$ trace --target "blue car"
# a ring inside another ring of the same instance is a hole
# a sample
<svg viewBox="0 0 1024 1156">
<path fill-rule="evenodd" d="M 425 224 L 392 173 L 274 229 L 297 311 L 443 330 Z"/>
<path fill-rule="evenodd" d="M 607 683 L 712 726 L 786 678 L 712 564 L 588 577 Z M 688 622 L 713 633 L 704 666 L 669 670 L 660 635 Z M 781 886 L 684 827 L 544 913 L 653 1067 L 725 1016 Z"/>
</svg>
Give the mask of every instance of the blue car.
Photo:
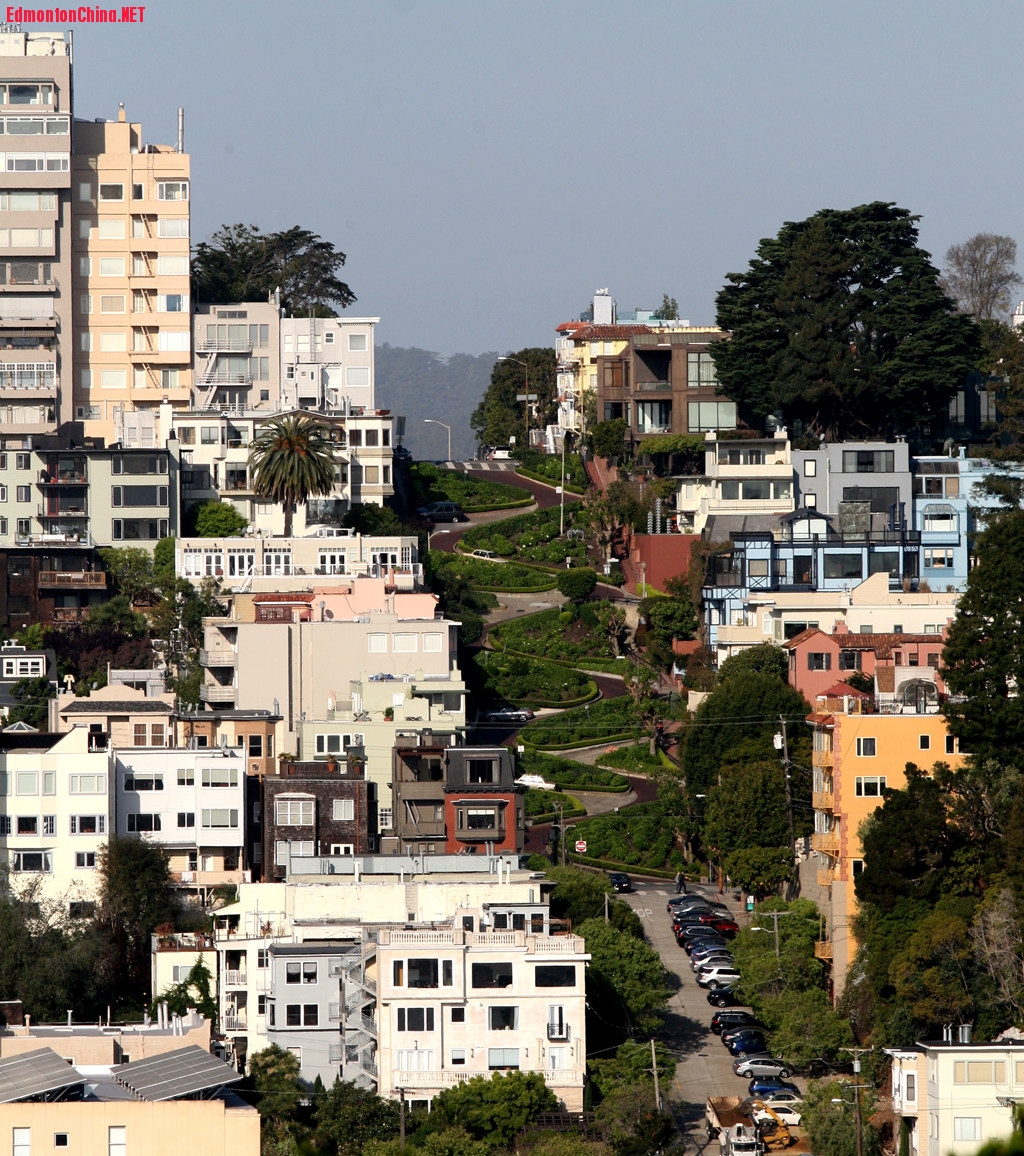
<svg viewBox="0 0 1024 1156">
<path fill-rule="evenodd" d="M 802 1095 L 799 1088 L 791 1082 L 775 1078 L 754 1077 L 749 1083 L 748 1090 L 750 1096 L 763 1097 L 775 1091 L 785 1091 L 794 1093 L 798 1096 Z"/>
<path fill-rule="evenodd" d="M 726 1046 L 729 1053 L 734 1057 L 758 1055 L 770 1055 L 766 1039 L 762 1034 L 758 1033 L 753 1035 L 737 1037 L 729 1041 Z"/>
</svg>

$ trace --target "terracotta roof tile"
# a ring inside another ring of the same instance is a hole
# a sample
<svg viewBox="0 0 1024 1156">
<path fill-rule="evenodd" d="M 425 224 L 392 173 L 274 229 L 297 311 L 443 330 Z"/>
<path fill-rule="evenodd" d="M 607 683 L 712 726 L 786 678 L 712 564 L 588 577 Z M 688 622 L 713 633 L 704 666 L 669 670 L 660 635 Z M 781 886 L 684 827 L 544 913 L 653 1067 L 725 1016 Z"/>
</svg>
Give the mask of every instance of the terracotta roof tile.
<svg viewBox="0 0 1024 1156">
<path fill-rule="evenodd" d="M 809 627 L 782 644 L 785 649 L 795 649 L 797 645 L 807 641 L 815 635 L 821 635 L 825 637 L 830 637 L 816 627 Z"/>
<path fill-rule="evenodd" d="M 880 693 L 893 693 L 895 689 L 895 674 L 896 668 L 893 666 L 877 666 L 875 670 L 875 677 L 877 688 Z"/>
<path fill-rule="evenodd" d="M 850 697 L 869 698 L 873 696 L 857 689 L 844 682 L 839 682 L 821 693 L 816 697 Z"/>
<path fill-rule="evenodd" d="M 571 338 L 575 341 L 604 340 L 606 341 L 625 340 L 632 336 L 654 332 L 649 326 L 639 324 L 595 325 L 591 324 L 573 333 Z"/>
</svg>

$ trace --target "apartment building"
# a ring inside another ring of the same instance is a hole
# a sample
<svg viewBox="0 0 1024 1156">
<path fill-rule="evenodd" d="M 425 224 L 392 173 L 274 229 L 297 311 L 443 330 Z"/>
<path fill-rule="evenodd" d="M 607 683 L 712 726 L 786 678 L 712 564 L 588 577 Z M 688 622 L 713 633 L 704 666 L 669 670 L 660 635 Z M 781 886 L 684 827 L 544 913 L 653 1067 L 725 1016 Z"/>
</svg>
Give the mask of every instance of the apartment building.
<svg viewBox="0 0 1024 1156">
<path fill-rule="evenodd" d="M 215 915 L 220 1019 L 235 1060 L 244 1063 L 245 1056 L 268 1046 L 267 1002 L 272 993 L 269 950 L 272 945 L 331 945 L 331 956 L 347 956 L 343 969 L 349 973 L 351 1003 L 358 1013 L 344 1021 L 330 1018 L 330 1009 L 324 1010 L 324 1021 L 359 1032 L 365 1028 L 362 1014 L 376 1015 L 376 967 L 372 941 L 374 928 L 395 924 L 440 924 L 462 927 L 463 916 L 473 919 L 473 929 L 514 928 L 544 935 L 549 932 L 547 895 L 551 885 L 519 867 L 518 856 L 494 856 L 317 856 L 313 858 L 292 854 L 286 882 L 242 883 L 237 902 L 218 909 Z M 328 1083 L 339 1073 L 347 1080 L 364 1071 L 363 1080 L 377 1081 L 372 1059 L 377 1043 L 358 1037 L 358 1056 L 350 1056 L 345 1070 L 336 1062 Z M 274 1027 L 288 1028 L 286 1019 Z"/>
<path fill-rule="evenodd" d="M 326 713 L 299 721 L 296 750 L 298 759 L 326 760 L 332 757 L 343 757 L 352 746 L 361 746 L 365 752 L 367 775 L 376 784 L 378 795 L 378 829 L 382 839 L 394 836 L 395 805 L 393 799 L 392 760 L 394 748 L 430 747 L 440 751 L 461 745 L 466 729 L 466 685 L 459 679 L 438 682 L 406 678 L 383 680 L 371 676 L 350 682 L 347 696 L 329 699 Z"/>
<path fill-rule="evenodd" d="M 422 735 L 414 745 L 398 739 L 394 748 L 391 798 L 393 821 L 392 835 L 384 839 L 382 849 L 385 853 L 408 854 L 486 854 L 522 852 L 525 842 L 524 788 L 516 785 L 512 753 L 504 747 L 444 747 L 438 739 L 431 743 Z"/>
<path fill-rule="evenodd" d="M 160 1055 L 126 1063 L 92 1065 L 78 1060 L 79 1068 L 63 1057 L 69 1041 L 55 1035 L 48 1045 L 22 1055 L 0 1060 L 0 1078 L 8 1090 L 0 1109 L 0 1127 L 20 1156 L 45 1147 L 66 1148 L 86 1156 L 113 1156 L 130 1152 L 156 1156 L 170 1156 L 181 1149 L 182 1137 L 188 1136 L 190 1150 L 201 1156 L 257 1156 L 260 1149 L 259 1112 L 228 1089 L 241 1075 L 200 1047 L 191 1044 Z"/>
<path fill-rule="evenodd" d="M 238 616 L 204 620 L 203 684 L 199 696 L 210 708 L 255 709 L 271 702 L 274 714 L 283 715 L 277 748 L 284 753 L 296 752 L 301 725 L 315 720 L 332 721 L 338 709 L 352 709 L 355 728 L 365 712 L 359 690 L 351 691 L 354 682 L 412 683 L 413 696 L 442 696 L 432 701 L 464 721 L 465 685 L 457 666 L 456 623 L 437 617 L 436 597 L 427 593 L 388 593 L 384 579 L 358 578 L 344 588 L 315 586 L 305 593 L 253 595 L 255 621 L 244 621 Z M 390 765 L 367 769 L 381 790 L 390 780 Z M 395 694 L 401 693 L 405 704 L 406 689 L 395 686 Z M 394 717 L 395 705 L 382 710 L 382 721 L 390 709 Z M 414 712 L 403 706 L 406 718 Z"/>
<path fill-rule="evenodd" d="M 860 835 L 861 824 L 881 804 L 885 789 L 902 789 L 906 783 L 905 767 L 910 762 L 927 771 L 939 760 L 955 768 L 963 761 L 956 738 L 949 734 L 940 711 L 935 667 L 892 664 L 876 667 L 876 696 L 859 692 L 841 682 L 842 672 L 835 673 L 836 684 L 817 695 L 809 720 L 814 734 L 812 756 L 814 827 L 810 846 L 819 854 L 818 883 L 823 890 L 820 906 L 827 912 L 826 938 L 816 944 L 816 956 L 828 962 L 830 990 L 835 999 L 840 998 L 857 945 L 851 929 L 856 906 L 854 883 L 864 864 Z M 937 643 L 915 639 L 907 643 L 909 650 L 920 652 Z M 881 639 L 880 647 L 900 648 L 901 641 Z M 892 685 L 882 675 L 892 673 Z"/>
<path fill-rule="evenodd" d="M 100 889 L 96 871 L 98 854 L 114 824 L 107 751 L 94 749 L 85 727 L 76 727 L 65 735 L 29 736 L 46 744 L 34 743 L 0 749 L 0 795 L 3 804 L 0 819 L 0 853 L 7 866 L 11 888 L 20 899 L 38 906 L 40 913 L 60 912 L 75 918 L 90 918 Z"/>
<path fill-rule="evenodd" d="M 61 32 L 22 32 L 9 25 L 0 34 L 0 112 L 4 131 L 3 178 L 0 184 L 0 424 L 9 448 L 29 449 L 31 436 L 51 431 L 72 418 L 71 394 L 73 313 L 72 258 L 67 235 L 71 218 L 71 160 L 72 66 L 70 46 Z"/>
<path fill-rule="evenodd" d="M 187 1046 L 210 1050 L 211 1023 L 195 1010 L 167 1021 L 147 1018 L 144 1022 L 109 1024 L 70 1022 L 40 1025 L 24 1015 L 21 1000 L 8 1000 L 3 1003 L 4 1022 L 0 1030 L 0 1059 L 7 1060 L 50 1046 L 58 1048 L 66 1062 L 91 1067 L 106 1067 L 165 1055 Z"/>
<path fill-rule="evenodd" d="M 196 413 L 222 412 L 237 415 L 255 412 L 266 414 L 282 410 L 280 389 L 281 373 L 280 331 L 281 311 L 278 301 L 272 298 L 267 301 L 221 304 L 196 303 L 192 321 L 195 370 L 193 407 Z"/>
<path fill-rule="evenodd" d="M 246 787 L 246 755 L 240 748 L 186 749 L 136 748 L 115 748 L 112 752 L 112 773 L 115 783 L 116 833 L 120 836 L 136 836 L 161 846 L 168 852 L 171 875 L 177 886 L 205 901 L 216 886 L 240 884 L 245 877 Z"/>
<path fill-rule="evenodd" d="M 585 1069 L 585 969 L 588 959 L 582 937 L 534 935 L 523 931 L 469 930 L 470 915 L 447 930 L 380 928 L 377 937 L 377 1045 L 378 1093 L 394 1099 L 402 1092 L 414 1101 L 428 1101 L 452 1084 L 498 1071 L 521 1070 L 541 1073 L 565 1111 L 582 1110 Z"/>
<path fill-rule="evenodd" d="M 352 585 L 352 579 L 365 576 L 386 581 L 387 586 L 404 593 L 422 589 L 423 575 L 416 536 L 400 535 L 364 536 L 349 528 L 321 527 L 307 535 L 275 536 L 257 531 L 242 538 L 179 538 L 175 544 L 175 575 L 197 584 L 205 578 L 216 578 L 223 584 L 225 597 L 236 607 L 238 614 L 250 621 L 256 619 L 253 603 L 240 595 L 264 592 L 309 591 L 311 578 L 317 579 L 317 584 L 341 590 Z"/>
<path fill-rule="evenodd" d="M 113 748 L 165 748 L 174 744 L 173 724 L 175 697 L 170 691 L 149 696 L 146 691 L 121 684 L 98 688 L 83 696 L 76 696 L 73 690 L 65 690 L 48 702 L 48 729 L 55 734 L 64 734 L 76 729 L 87 731 L 90 750 L 103 751 Z"/>
<path fill-rule="evenodd" d="M 890 1059 L 892 1109 L 906 1131 L 910 1156 L 966 1156 L 991 1142 L 1008 1141 L 1016 1130 L 1017 1107 L 1024 1099 L 1024 1041 L 1007 1036 L 985 1043 L 972 1041 L 970 1025 L 961 1025 L 955 1039 L 951 1027 L 943 1041 L 922 1041 L 909 1048 L 885 1048 Z"/>
<path fill-rule="evenodd" d="M 354 412 L 372 411 L 375 405 L 374 358 L 374 332 L 378 317 L 295 318 L 282 316 L 280 323 L 281 370 L 280 375 L 282 408 L 333 413 L 346 416 Z"/>
<path fill-rule="evenodd" d="M 0 717 L 6 718 L 11 708 L 17 703 L 12 693 L 14 686 L 22 680 L 46 678 L 55 689 L 57 684 L 56 656 L 54 650 L 31 650 L 13 640 L 7 640 L 0 647 Z"/>
<path fill-rule="evenodd" d="M 282 760 L 278 774 L 264 775 L 261 781 L 262 877 L 268 880 L 283 880 L 287 873 L 290 855 L 315 856 L 362 856 L 377 851 L 377 787 L 367 780 L 365 755 L 361 747 L 352 745 L 340 756 L 330 755 L 322 761 Z"/>
<path fill-rule="evenodd" d="M 151 936 L 151 963 L 150 992 L 153 1000 L 157 1000 L 171 988 L 186 982 L 195 965 L 200 962 L 209 972 L 211 979 L 211 992 L 216 990 L 218 959 L 212 934 L 204 932 L 164 932 Z M 193 988 L 192 993 L 198 997 L 198 992 Z"/>
<path fill-rule="evenodd" d="M 135 425 L 148 448 L 164 444 L 170 431 L 158 423 L 161 402 L 185 409 L 191 398 L 191 330 L 189 288 L 190 166 L 180 136 L 176 147 L 146 143 L 141 124 L 129 122 L 122 105 L 116 120 L 76 121 L 72 173 L 74 231 L 71 239 L 77 379 L 74 383 L 75 420 L 82 422 L 86 435 L 101 437 L 109 444 L 123 439 L 123 422 Z"/>
</svg>

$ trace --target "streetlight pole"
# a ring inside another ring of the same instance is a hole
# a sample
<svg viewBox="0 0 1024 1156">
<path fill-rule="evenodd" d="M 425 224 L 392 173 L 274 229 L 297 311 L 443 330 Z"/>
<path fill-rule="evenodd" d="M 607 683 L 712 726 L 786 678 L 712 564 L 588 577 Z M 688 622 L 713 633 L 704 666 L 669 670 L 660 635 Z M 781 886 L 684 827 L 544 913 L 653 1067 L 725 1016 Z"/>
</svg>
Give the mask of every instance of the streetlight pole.
<svg viewBox="0 0 1024 1156">
<path fill-rule="evenodd" d="M 448 440 L 448 455 L 447 460 L 450 464 L 452 460 L 451 447 L 451 426 L 445 423 L 435 419 L 423 419 L 424 424 L 437 424 L 446 429 Z"/>
<path fill-rule="evenodd" d="M 496 359 L 499 361 L 511 361 L 519 365 L 524 368 L 525 388 L 525 426 L 526 430 L 525 449 L 529 449 L 530 412 L 529 407 L 530 403 L 529 380 L 529 367 L 527 363 L 517 358 L 509 356 L 503 356 Z"/>
<path fill-rule="evenodd" d="M 567 432 L 563 428 L 562 439 L 561 454 L 560 521 L 559 537 L 564 536 L 564 515 L 565 493 L 565 455 Z"/>
</svg>

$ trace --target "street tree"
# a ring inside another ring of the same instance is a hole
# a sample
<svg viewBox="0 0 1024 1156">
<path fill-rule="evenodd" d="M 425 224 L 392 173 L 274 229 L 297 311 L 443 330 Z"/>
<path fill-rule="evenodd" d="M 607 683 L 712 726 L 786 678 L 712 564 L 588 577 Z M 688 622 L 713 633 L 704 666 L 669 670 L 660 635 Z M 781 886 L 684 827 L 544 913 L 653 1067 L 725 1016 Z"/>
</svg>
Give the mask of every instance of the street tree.
<svg viewBox="0 0 1024 1156">
<path fill-rule="evenodd" d="M 555 395 L 556 363 L 554 351 L 549 347 L 529 347 L 515 352 L 495 362 L 489 383 L 483 397 L 471 416 L 470 424 L 481 444 L 496 446 L 509 445 L 514 438 L 516 446 L 527 447 L 527 427 L 542 428 L 554 417 L 553 400 Z M 538 395 L 535 403 L 518 399 L 526 393 Z"/>
<path fill-rule="evenodd" d="M 248 1059 L 248 1072 L 256 1097 L 256 1107 L 261 1117 L 269 1122 L 271 1127 L 279 1129 L 291 1122 L 298 1107 L 302 1089 L 299 1078 L 300 1068 L 298 1059 L 293 1052 L 274 1045 L 250 1055 Z"/>
<path fill-rule="evenodd" d="M 734 852 L 754 848 L 770 849 L 774 852 L 789 842 L 784 772 L 779 759 L 726 762 L 721 767 L 719 779 L 708 789 L 702 842 L 710 855 L 715 850 L 718 862 L 722 862 Z M 740 873 L 746 875 L 754 863 L 745 861 Z M 740 882 L 731 870 L 729 876 Z M 767 857 L 774 864 L 775 855 Z M 746 888 L 756 893 L 760 888 Z M 775 875 L 773 867 L 768 874 Z"/>
<path fill-rule="evenodd" d="M 289 313 L 297 315 L 336 316 L 336 310 L 352 304 L 356 299 L 350 288 L 338 276 L 347 256 L 312 231 L 296 226 L 277 232 L 263 233 L 257 225 L 238 224 L 221 226 L 210 238 L 197 244 L 192 261 L 192 284 L 194 299 L 219 304 L 265 300 L 280 288 L 282 304 Z"/>
<path fill-rule="evenodd" d="M 105 548 L 99 551 L 104 568 L 110 576 L 116 593 L 123 595 L 132 603 L 147 600 L 153 596 L 156 584 L 154 573 L 153 557 L 149 551 L 135 547 Z"/>
<path fill-rule="evenodd" d="M 734 850 L 724 857 L 724 871 L 733 884 L 760 900 L 777 893 L 783 884 L 790 882 L 794 876 L 793 852 L 789 846 L 766 847 L 762 846 L 749 846 Z"/>
<path fill-rule="evenodd" d="M 845 210 L 821 210 L 805 221 L 784 223 L 776 237 L 762 239 L 746 273 L 731 273 L 716 299 L 718 325 L 731 333 L 731 339 L 714 343 L 711 350 L 722 392 L 760 417 L 780 410 L 786 423 L 801 422 L 806 432 L 836 440 L 904 431 L 941 414 L 977 358 L 978 336 L 973 319 L 960 315 L 939 284 L 938 272 L 918 243 L 917 217 L 891 203 L 876 202 Z"/>
<path fill-rule="evenodd" d="M 960 749 L 971 751 L 976 759 L 991 760 L 1024 769 L 1024 698 L 1017 689 L 1024 685 L 1024 569 L 1018 561 L 1024 554 L 1024 509 L 1012 509 L 992 519 L 976 543 L 975 560 L 948 633 L 942 656 L 943 676 L 951 696 L 942 705 L 950 733 L 959 740 Z"/>
<path fill-rule="evenodd" d="M 442 1091 L 431 1103 L 431 1120 L 443 1126 L 462 1126 L 476 1139 L 486 1139 L 502 1147 L 508 1147 L 520 1131 L 542 1113 L 553 1111 L 557 1106 L 556 1097 L 546 1084 L 542 1072 L 509 1071 L 494 1073 L 492 1077 L 478 1076 Z"/>
<path fill-rule="evenodd" d="M 602 457 L 617 457 L 623 455 L 625 451 L 624 439 L 626 424 L 622 417 L 598 423 L 593 431 L 592 440 L 593 450 L 596 455 Z"/>
<path fill-rule="evenodd" d="M 662 301 L 658 309 L 654 311 L 653 318 L 657 320 L 679 320 L 679 310 L 677 301 L 674 297 L 670 297 L 667 293 L 663 293 Z"/>
<path fill-rule="evenodd" d="M 293 517 L 297 507 L 306 503 L 312 497 L 330 494 L 334 486 L 335 470 L 332 445 L 326 427 L 312 416 L 298 415 L 271 419 L 261 426 L 250 450 L 249 463 L 252 473 L 253 490 L 258 497 L 281 503 L 284 513 L 284 537 L 291 537 Z"/>
<path fill-rule="evenodd" d="M 371 1140 L 385 1141 L 398 1136 L 400 1124 L 400 1107 L 397 1101 L 380 1098 L 373 1092 L 359 1087 L 353 1083 L 336 1078 L 332 1087 L 318 1097 L 315 1107 L 314 1126 L 314 1138 L 319 1152 L 336 1152 L 341 1156 L 361 1156 L 365 1144 Z"/>
<path fill-rule="evenodd" d="M 1017 258 L 1017 243 L 1012 237 L 981 232 L 960 243 L 952 245 L 947 249 L 941 283 L 946 292 L 955 300 L 961 312 L 972 315 L 978 320 L 1004 320 L 1012 304 L 1012 290 L 1024 282 L 1015 267 Z"/>
<path fill-rule="evenodd" d="M 557 585 L 560 592 L 571 601 L 582 602 L 592 594 L 597 584 L 597 577 L 594 570 L 584 567 L 578 567 L 562 571 L 558 574 Z"/>
<path fill-rule="evenodd" d="M 848 1082 L 831 1081 L 812 1084 L 804 1098 L 803 1110 L 804 1122 L 813 1152 L 822 1156 L 877 1156 L 881 1149 L 879 1133 L 870 1122 L 875 1109 L 875 1099 L 870 1090 L 854 1093 L 850 1091 Z M 854 1097 L 857 1093 L 861 1095 L 861 1143 L 858 1144 L 856 1111 Z"/>
<path fill-rule="evenodd" d="M 194 512 L 196 534 L 200 537 L 211 538 L 241 536 L 249 525 L 249 521 L 230 503 L 211 500 L 200 504 Z"/>
<path fill-rule="evenodd" d="M 664 967 L 657 952 L 642 940 L 618 930 L 599 918 L 584 921 L 574 929 L 585 941 L 592 958 L 587 970 L 588 1007 L 599 1010 L 606 1026 L 609 1021 L 621 1022 L 624 1036 L 630 1024 L 646 1031 L 654 1031 L 660 1026 L 662 1013 L 670 994 Z"/>
</svg>

